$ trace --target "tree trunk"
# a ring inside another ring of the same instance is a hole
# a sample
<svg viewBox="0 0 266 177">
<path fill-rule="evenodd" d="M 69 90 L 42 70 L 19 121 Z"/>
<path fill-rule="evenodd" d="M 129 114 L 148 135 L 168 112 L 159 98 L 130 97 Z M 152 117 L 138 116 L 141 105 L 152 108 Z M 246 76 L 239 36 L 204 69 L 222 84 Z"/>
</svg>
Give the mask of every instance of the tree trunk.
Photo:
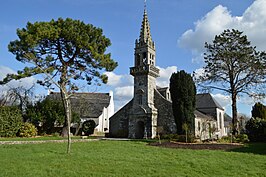
<svg viewBox="0 0 266 177">
<path fill-rule="evenodd" d="M 236 93 L 232 93 L 232 134 L 235 135 L 238 133 L 237 124 L 237 112 L 236 97 Z"/>
<path fill-rule="evenodd" d="M 71 105 L 69 96 L 65 88 L 61 88 L 61 96 L 62 98 L 65 111 L 65 121 L 64 126 L 62 132 L 62 136 L 65 137 L 66 137 L 66 134 L 68 139 L 67 153 L 70 153 L 71 145 L 71 134 L 70 130 L 71 124 Z"/>
</svg>

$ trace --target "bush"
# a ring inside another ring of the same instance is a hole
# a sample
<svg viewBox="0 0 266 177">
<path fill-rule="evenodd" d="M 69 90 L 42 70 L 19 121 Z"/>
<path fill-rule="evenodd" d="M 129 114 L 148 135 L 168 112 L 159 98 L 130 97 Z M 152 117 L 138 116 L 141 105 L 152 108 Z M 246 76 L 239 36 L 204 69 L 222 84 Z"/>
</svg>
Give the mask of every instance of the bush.
<svg viewBox="0 0 266 177">
<path fill-rule="evenodd" d="M 23 124 L 22 125 L 19 131 L 19 136 L 22 137 L 32 137 L 37 135 L 37 128 L 32 124 L 27 122 Z"/>
<path fill-rule="evenodd" d="M 222 137 L 222 138 L 217 140 L 217 142 L 222 143 L 231 143 L 231 137 L 229 136 L 226 136 Z M 232 143 L 234 141 L 234 137 L 232 137 Z"/>
<path fill-rule="evenodd" d="M 173 141 L 177 141 L 178 137 L 178 135 L 176 134 L 165 134 L 161 136 L 161 140 L 162 139 Z"/>
<path fill-rule="evenodd" d="M 94 133 L 94 130 L 96 126 L 96 123 L 92 120 L 87 120 L 89 121 L 85 121 L 82 126 L 82 130 L 86 136 L 88 136 Z"/>
<path fill-rule="evenodd" d="M 235 142 L 240 143 L 245 143 L 249 142 L 249 139 L 247 134 L 239 134 L 241 135 L 237 135 L 234 140 Z"/>
<path fill-rule="evenodd" d="M 161 139 L 169 140 L 170 141 L 185 142 L 186 142 L 186 135 L 170 134 L 165 134 L 161 136 Z M 188 135 L 187 140 L 188 143 L 192 143 L 195 142 L 195 137 L 192 135 Z"/>
<path fill-rule="evenodd" d="M 245 143 L 249 142 L 249 139 L 247 134 L 240 134 L 236 136 L 228 136 L 222 137 L 222 138 L 217 140 L 217 142 L 222 143 Z"/>
<path fill-rule="evenodd" d="M 18 132 L 21 126 L 22 122 L 22 114 L 19 108 L 17 107 L 13 107 L 13 106 L 11 107 L 0 107 L 0 137 L 15 137 Z"/>
<path fill-rule="evenodd" d="M 250 141 L 257 142 L 266 142 L 266 120 L 259 118 L 251 118 L 251 119 L 247 121 L 246 125 L 246 129 L 248 137 L 249 137 Z"/>
</svg>

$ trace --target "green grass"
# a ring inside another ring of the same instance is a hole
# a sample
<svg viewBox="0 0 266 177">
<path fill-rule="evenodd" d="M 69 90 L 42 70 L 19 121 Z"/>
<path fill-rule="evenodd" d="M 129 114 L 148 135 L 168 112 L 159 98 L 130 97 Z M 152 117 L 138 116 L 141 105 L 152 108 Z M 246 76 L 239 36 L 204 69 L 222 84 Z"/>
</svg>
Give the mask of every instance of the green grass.
<svg viewBox="0 0 266 177">
<path fill-rule="evenodd" d="M 65 153 L 66 149 L 66 143 L 23 144 L 19 145 L 0 145 L 0 176 L 8 177 L 12 176 L 27 177 L 50 177 L 54 177 L 61 176 L 65 177 L 72 176 L 82 177 L 93 176 L 113 177 L 142 176 L 156 176 L 160 177 L 164 176 L 168 177 L 175 176 L 243 176 L 266 176 L 266 156 L 259 153 L 260 149 L 265 151 L 266 144 L 254 144 L 239 149 L 229 152 L 220 151 L 198 150 L 171 149 L 147 146 L 145 142 L 131 141 L 96 141 L 92 142 L 72 143 L 72 153 L 69 155 Z"/>
<path fill-rule="evenodd" d="M 0 137 L 0 141 L 34 141 L 49 140 L 65 140 L 68 138 L 64 138 L 60 136 L 42 136 L 38 137 L 31 137 L 27 138 L 21 137 L 16 137 L 8 138 Z M 75 137 L 71 137 L 71 139 L 81 139 L 81 137 L 79 136 L 73 136 Z M 97 138 L 95 137 L 91 137 L 91 136 L 87 138 L 92 139 Z"/>
</svg>

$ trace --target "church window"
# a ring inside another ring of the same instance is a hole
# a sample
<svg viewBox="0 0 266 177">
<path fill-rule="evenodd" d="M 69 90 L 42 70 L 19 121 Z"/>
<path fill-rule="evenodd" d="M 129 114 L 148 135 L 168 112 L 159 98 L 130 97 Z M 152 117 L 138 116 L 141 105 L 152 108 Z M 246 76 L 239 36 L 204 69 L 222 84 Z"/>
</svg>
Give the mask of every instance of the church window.
<svg viewBox="0 0 266 177">
<path fill-rule="evenodd" d="M 137 66 L 140 65 L 140 54 L 137 54 L 136 63 Z"/>
<path fill-rule="evenodd" d="M 143 54 L 143 63 L 147 63 L 147 53 L 145 51 Z"/>
<path fill-rule="evenodd" d="M 142 95 L 139 95 L 138 97 L 138 101 L 139 105 L 142 105 Z"/>
</svg>

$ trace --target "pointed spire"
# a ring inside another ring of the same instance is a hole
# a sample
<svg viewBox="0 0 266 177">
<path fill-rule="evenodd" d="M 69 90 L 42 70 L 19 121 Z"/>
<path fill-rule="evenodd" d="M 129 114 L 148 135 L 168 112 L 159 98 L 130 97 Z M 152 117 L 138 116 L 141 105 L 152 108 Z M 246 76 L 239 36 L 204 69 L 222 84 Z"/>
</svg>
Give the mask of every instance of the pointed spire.
<svg viewBox="0 0 266 177">
<path fill-rule="evenodd" d="M 152 40 L 152 39 L 150 31 L 150 24 L 149 24 L 147 12 L 146 7 L 146 0 L 144 2 L 144 11 L 143 20 L 142 22 L 140 36 L 139 41 L 141 41 L 146 42 L 150 40 L 151 42 Z"/>
</svg>

